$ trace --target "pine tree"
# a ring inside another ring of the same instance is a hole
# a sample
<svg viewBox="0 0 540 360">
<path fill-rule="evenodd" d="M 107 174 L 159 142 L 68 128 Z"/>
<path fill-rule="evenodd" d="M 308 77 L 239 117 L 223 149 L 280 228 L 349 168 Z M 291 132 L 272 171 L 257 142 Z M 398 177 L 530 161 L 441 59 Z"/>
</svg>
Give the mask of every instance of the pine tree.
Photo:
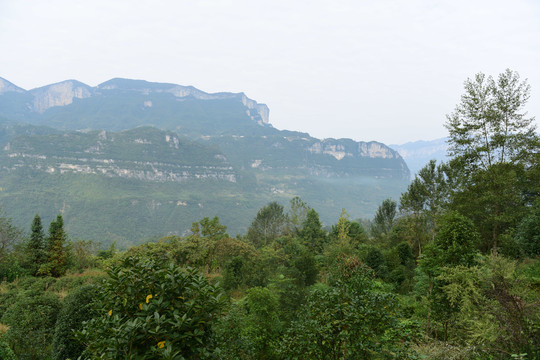
<svg viewBox="0 0 540 360">
<path fill-rule="evenodd" d="M 48 275 L 58 277 L 64 275 L 68 267 L 69 253 L 67 246 L 67 235 L 64 230 L 63 225 L 63 217 L 59 214 L 56 219 L 56 221 L 52 221 L 49 227 L 49 235 L 47 241 L 47 262 L 40 267 L 39 273 L 43 275 Z"/>
<path fill-rule="evenodd" d="M 29 241 L 27 244 L 27 250 L 29 266 L 30 270 L 33 275 L 37 275 L 37 273 L 40 268 L 47 260 L 45 250 L 45 236 L 40 216 L 36 214 L 33 220 L 31 227 L 31 233 Z"/>
</svg>

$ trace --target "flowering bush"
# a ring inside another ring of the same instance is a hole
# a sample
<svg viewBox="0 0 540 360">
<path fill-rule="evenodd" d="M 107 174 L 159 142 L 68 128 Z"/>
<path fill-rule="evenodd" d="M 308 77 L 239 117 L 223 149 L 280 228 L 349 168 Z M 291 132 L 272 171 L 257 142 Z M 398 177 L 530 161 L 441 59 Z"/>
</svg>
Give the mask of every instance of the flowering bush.
<svg viewBox="0 0 540 360">
<path fill-rule="evenodd" d="M 200 359 L 209 356 L 214 348 L 211 339 L 211 325 L 222 309 L 221 293 L 217 288 L 209 284 L 206 278 L 192 269 L 181 269 L 172 264 L 135 258 L 126 258 L 121 266 L 111 268 L 108 272 L 109 278 L 101 285 L 99 296 L 96 302 L 98 316 L 87 323 L 84 329 L 76 335 L 87 346 L 82 358 L 133 359 Z"/>
</svg>

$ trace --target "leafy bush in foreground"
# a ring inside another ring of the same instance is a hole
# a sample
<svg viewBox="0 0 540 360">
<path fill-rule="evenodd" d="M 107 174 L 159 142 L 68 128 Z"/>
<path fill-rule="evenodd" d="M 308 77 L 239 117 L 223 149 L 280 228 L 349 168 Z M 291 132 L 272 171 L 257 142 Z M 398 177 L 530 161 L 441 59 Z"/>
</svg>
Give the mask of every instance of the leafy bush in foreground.
<svg viewBox="0 0 540 360">
<path fill-rule="evenodd" d="M 222 308 L 222 304 L 220 291 L 208 283 L 207 279 L 192 269 L 182 269 L 170 264 L 148 260 L 140 260 L 136 258 L 126 258 L 120 266 L 111 268 L 108 272 L 109 278 L 101 285 L 96 308 L 97 317 L 88 322 L 77 336 L 87 347 L 82 357 L 93 359 L 102 357 L 114 359 L 200 359 L 209 356 L 214 347 L 211 341 L 212 324 Z"/>
</svg>

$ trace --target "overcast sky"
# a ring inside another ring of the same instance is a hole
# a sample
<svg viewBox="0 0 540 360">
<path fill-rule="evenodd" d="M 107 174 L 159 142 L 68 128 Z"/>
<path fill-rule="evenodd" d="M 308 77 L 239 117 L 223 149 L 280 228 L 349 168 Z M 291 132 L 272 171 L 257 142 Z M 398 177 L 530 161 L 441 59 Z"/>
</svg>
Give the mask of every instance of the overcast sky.
<svg viewBox="0 0 540 360">
<path fill-rule="evenodd" d="M 375 140 L 390 144 L 445 136 L 445 115 L 451 112 L 459 101 L 465 79 L 480 71 L 495 76 L 508 68 L 518 71 L 532 85 L 532 95 L 527 108 L 530 114 L 540 118 L 540 1 L 536 0 L 372 0 L 331 1 L 259 0 L 194 0 L 152 1 L 0 0 L 0 76 L 25 89 L 30 89 L 69 79 L 76 79 L 93 87 L 113 77 L 121 77 L 194 86 L 206 92 L 241 92 L 270 108 L 270 121 L 276 128 L 303 131 L 317 137 L 346 137 L 364 141 Z"/>
</svg>

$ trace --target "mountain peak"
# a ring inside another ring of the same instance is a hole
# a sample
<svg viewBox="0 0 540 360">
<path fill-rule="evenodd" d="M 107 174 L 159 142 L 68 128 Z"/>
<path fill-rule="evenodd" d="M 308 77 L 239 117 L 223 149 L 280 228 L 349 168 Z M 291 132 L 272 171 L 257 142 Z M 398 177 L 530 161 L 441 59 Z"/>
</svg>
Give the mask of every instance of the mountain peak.
<svg viewBox="0 0 540 360">
<path fill-rule="evenodd" d="M 23 93 L 26 91 L 3 78 L 0 77 L 0 94 L 2 94 L 8 92 L 14 92 Z"/>
</svg>

